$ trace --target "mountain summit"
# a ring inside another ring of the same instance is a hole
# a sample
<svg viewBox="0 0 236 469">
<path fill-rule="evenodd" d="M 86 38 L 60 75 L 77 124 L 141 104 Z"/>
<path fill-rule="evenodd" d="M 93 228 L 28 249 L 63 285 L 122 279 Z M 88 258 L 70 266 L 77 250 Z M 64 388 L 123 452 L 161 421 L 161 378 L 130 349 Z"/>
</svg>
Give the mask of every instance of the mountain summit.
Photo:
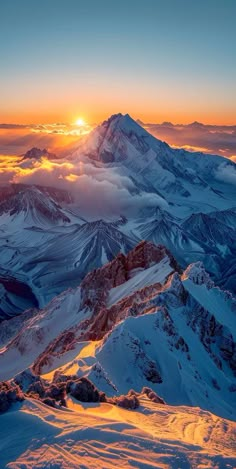
<svg viewBox="0 0 236 469">
<path fill-rule="evenodd" d="M 151 146 L 155 146 L 161 143 L 150 134 L 141 126 L 127 114 L 118 113 L 113 115 L 92 131 L 89 135 L 83 149 L 90 158 L 107 163 L 118 162 L 127 159 L 132 152 L 132 148 L 143 155 Z"/>
</svg>

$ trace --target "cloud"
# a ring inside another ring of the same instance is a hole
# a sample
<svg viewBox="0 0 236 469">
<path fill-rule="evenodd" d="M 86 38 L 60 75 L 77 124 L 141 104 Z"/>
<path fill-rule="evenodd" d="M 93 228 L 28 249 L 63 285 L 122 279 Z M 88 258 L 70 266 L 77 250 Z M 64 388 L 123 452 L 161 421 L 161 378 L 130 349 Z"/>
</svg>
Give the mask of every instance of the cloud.
<svg viewBox="0 0 236 469">
<path fill-rule="evenodd" d="M 61 156 L 71 151 L 79 140 L 93 129 L 95 125 L 86 125 L 81 128 L 74 124 L 70 124 L 63 122 L 59 123 L 43 124 L 8 124 L 4 123 L 0 124 L 0 153 L 5 154 L 23 154 L 33 146 L 44 147 Z M 229 158 L 236 153 L 236 126 L 217 126 L 194 123 L 189 125 L 176 125 L 166 122 L 162 124 L 142 124 L 148 131 L 159 139 L 165 141 L 176 148 L 184 148 L 190 151 L 201 151 L 205 153 L 209 153 L 218 154 Z"/>
<path fill-rule="evenodd" d="M 45 148 L 54 153 L 60 157 L 65 155 L 73 151 L 78 146 L 78 142 L 91 130 L 91 126 L 86 125 L 82 128 L 75 125 L 63 123 L 41 124 L 31 124 L 27 125 L 15 124 L 4 124 L 0 124 L 0 154 L 11 155 L 21 155 L 25 153 L 32 147 Z"/>
<path fill-rule="evenodd" d="M 126 175 L 121 174 L 122 169 L 95 165 L 92 161 L 87 158 L 68 159 L 68 155 L 79 147 L 79 136 L 72 133 L 78 131 L 74 126 L 63 123 L 43 124 L 28 126 L 14 126 L 1 128 L 0 135 L 0 154 L 3 147 L 3 155 L 0 159 L 0 183 L 5 184 L 9 182 L 61 187 L 72 192 L 82 212 L 97 216 L 110 215 L 131 212 L 135 214 L 142 208 L 148 206 L 160 206 L 167 210 L 168 204 L 164 199 L 155 193 L 139 193 L 133 181 Z M 231 154 L 236 155 L 236 126 L 229 129 L 223 127 L 211 126 L 176 126 L 164 124 L 145 126 L 153 133 L 158 132 L 158 139 L 167 132 L 169 144 L 174 139 L 174 145 L 183 147 L 193 150 L 219 153 L 219 151 L 212 151 L 213 147 L 219 149 L 225 157 L 233 150 Z M 47 158 L 24 160 L 18 156 L 8 156 L 11 155 L 22 154 L 34 145 L 40 148 L 46 148 L 60 156 L 60 159 L 48 160 Z M 236 170 L 232 163 L 223 162 L 215 173 L 215 177 L 220 181 L 224 181 L 234 185 L 236 181 Z"/>
<path fill-rule="evenodd" d="M 223 163 L 218 167 L 216 173 L 215 171 L 215 176 L 218 180 L 235 185 L 236 185 L 236 165 L 233 166 L 233 165 L 227 163 Z"/>
<path fill-rule="evenodd" d="M 189 145 L 185 144 L 187 145 L 183 145 L 180 147 L 188 151 L 192 152 L 196 152 L 211 153 L 211 149 L 203 147 L 197 146 Z M 172 144 L 171 147 L 176 149 L 180 148 L 179 146 L 175 145 Z"/>
<path fill-rule="evenodd" d="M 95 217 L 118 215 L 122 213 L 137 214 L 140 209 L 147 206 L 151 207 L 160 206 L 165 209 L 169 206 L 164 199 L 155 193 L 147 194 L 143 193 L 139 194 L 133 182 L 130 178 L 119 173 L 117 168 L 97 167 L 86 158 L 71 161 L 65 160 L 56 160 L 50 161 L 44 157 L 38 160 L 24 160 L 14 157 L 3 157 L 0 157 L 0 183 L 15 183 L 34 184 L 57 187 L 69 190 L 73 195 L 77 205 L 80 207 L 81 213 L 88 214 Z"/>
<path fill-rule="evenodd" d="M 230 158 L 231 156 L 236 154 L 236 126 L 219 126 L 199 124 L 198 123 L 187 125 L 172 124 L 167 122 L 162 124 L 145 124 L 146 131 L 147 130 L 159 139 L 165 141 L 172 146 L 176 148 L 184 148 L 189 151 L 200 151 L 206 153 L 216 154 Z"/>
<path fill-rule="evenodd" d="M 20 129 L 26 129 L 31 127 L 29 125 L 21 124 L 6 124 L 2 123 L 2 125 L 0 122 L 0 129 L 10 130 L 13 129 L 19 130 Z"/>
</svg>

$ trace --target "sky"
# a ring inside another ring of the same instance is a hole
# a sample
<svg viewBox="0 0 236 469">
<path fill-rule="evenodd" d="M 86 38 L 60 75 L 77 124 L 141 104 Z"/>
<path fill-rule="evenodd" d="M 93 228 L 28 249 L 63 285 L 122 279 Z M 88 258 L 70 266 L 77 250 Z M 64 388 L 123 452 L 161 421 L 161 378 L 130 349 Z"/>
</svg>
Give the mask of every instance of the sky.
<svg viewBox="0 0 236 469">
<path fill-rule="evenodd" d="M 0 123 L 30 123 L 73 122 L 80 117 L 90 124 L 98 123 L 110 115 L 119 112 L 126 113 L 147 123 L 167 121 L 184 124 L 195 120 L 206 123 L 232 125 L 236 123 L 236 30 L 235 26 L 236 8 L 235 0 L 83 0 L 10 0 L 0 2 Z"/>
</svg>

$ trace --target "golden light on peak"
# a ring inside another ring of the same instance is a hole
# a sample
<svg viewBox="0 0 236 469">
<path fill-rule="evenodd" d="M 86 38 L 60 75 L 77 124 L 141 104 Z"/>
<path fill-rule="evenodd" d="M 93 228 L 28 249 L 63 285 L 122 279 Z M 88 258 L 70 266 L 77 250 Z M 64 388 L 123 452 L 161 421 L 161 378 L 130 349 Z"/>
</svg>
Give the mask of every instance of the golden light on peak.
<svg viewBox="0 0 236 469">
<path fill-rule="evenodd" d="M 80 127 L 84 126 L 86 124 L 84 120 L 85 119 L 80 118 L 76 120 L 75 124 Z"/>
</svg>

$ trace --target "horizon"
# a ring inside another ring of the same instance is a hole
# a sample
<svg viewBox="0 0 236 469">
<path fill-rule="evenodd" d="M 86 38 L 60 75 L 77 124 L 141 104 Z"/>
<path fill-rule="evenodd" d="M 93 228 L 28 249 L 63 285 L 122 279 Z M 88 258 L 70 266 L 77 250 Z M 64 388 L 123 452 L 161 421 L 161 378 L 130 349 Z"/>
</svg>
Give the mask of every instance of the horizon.
<svg viewBox="0 0 236 469">
<path fill-rule="evenodd" d="M 165 125 L 182 126 L 186 126 L 194 124 L 198 124 L 206 126 L 221 127 L 236 127 L 236 116 L 235 121 L 230 124 L 226 124 L 213 122 L 208 122 L 197 120 L 191 120 L 184 122 L 180 121 L 168 120 L 153 121 L 147 120 L 146 121 L 142 120 L 138 116 L 134 117 L 131 113 L 127 112 L 112 112 L 104 117 L 99 121 L 93 122 L 85 120 L 81 118 L 83 120 L 83 124 L 91 126 L 97 126 L 101 124 L 113 116 L 119 114 L 125 115 L 129 115 L 130 117 L 141 125 Z M 80 120 L 80 117 L 69 121 L 57 121 L 53 120 L 49 121 L 45 120 L 39 121 L 28 121 L 20 123 L 16 121 L 15 122 L 5 121 L 0 121 L 0 130 L 2 126 L 8 126 L 13 128 L 13 126 L 20 127 L 24 127 L 34 125 L 65 125 L 80 126 L 76 122 L 76 120 Z"/>
<path fill-rule="evenodd" d="M 130 113 L 116 113 L 109 116 L 104 120 L 98 123 L 91 124 L 85 121 L 82 116 L 78 117 L 71 123 L 61 122 L 53 123 L 29 123 L 25 124 L 9 123 L 0 123 L 0 155 L 13 155 L 18 156 L 27 152 L 30 148 L 37 147 L 41 149 L 45 148 L 55 154 L 65 156 L 67 152 L 74 150 L 79 143 L 81 138 L 86 136 L 97 127 L 101 125 L 113 116 L 120 115 L 127 115 L 141 126 L 152 135 L 158 139 L 167 143 L 174 148 L 182 148 L 191 152 L 201 152 L 209 154 L 217 154 L 236 161 L 236 125 L 228 126 L 223 125 L 207 124 L 195 121 L 186 124 L 180 123 L 164 122 L 160 123 L 150 122 L 144 122 L 139 119 L 134 119 Z"/>
</svg>

